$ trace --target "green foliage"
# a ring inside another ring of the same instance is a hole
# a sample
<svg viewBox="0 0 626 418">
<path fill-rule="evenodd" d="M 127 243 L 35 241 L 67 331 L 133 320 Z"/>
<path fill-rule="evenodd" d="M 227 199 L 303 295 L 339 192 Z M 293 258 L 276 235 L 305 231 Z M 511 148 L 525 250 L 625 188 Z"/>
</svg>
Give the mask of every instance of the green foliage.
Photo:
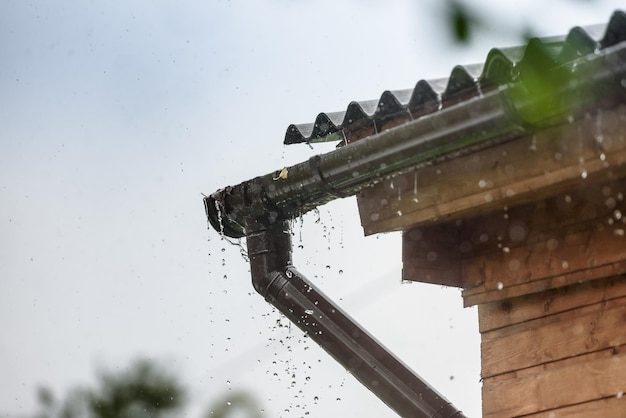
<svg viewBox="0 0 626 418">
<path fill-rule="evenodd" d="M 185 387 L 181 384 L 175 375 L 149 360 L 139 359 L 122 371 L 100 371 L 97 375 L 97 386 L 93 388 L 77 388 L 70 390 L 62 402 L 58 402 L 51 390 L 45 387 L 36 388 L 36 393 L 40 411 L 28 418 L 161 418 L 177 416 L 182 410 L 187 399 Z M 243 413 L 250 418 L 261 417 L 261 409 L 255 398 L 245 391 L 227 392 L 215 401 L 204 416 L 214 418 L 226 418 Z"/>
<path fill-rule="evenodd" d="M 71 390 L 61 404 L 56 401 L 51 391 L 47 388 L 41 387 L 37 389 L 37 397 L 41 411 L 32 418 L 159 418 L 176 411 L 182 406 L 185 399 L 185 389 L 175 376 L 149 360 L 142 359 L 135 362 L 127 369 L 119 373 L 105 372 L 100 372 L 98 376 L 98 385 L 97 389 L 81 388 Z"/>
<path fill-rule="evenodd" d="M 469 42 L 472 28 L 475 23 L 474 19 L 470 15 L 465 7 L 460 3 L 456 1 L 451 1 L 449 4 L 447 17 L 449 26 L 456 41 L 463 43 Z"/>
<path fill-rule="evenodd" d="M 146 360 L 139 360 L 126 371 L 118 375 L 110 373 L 101 373 L 99 377 L 100 385 L 99 390 L 90 392 L 88 396 L 89 408 L 95 418 L 124 418 L 159 417 L 165 412 L 174 410 L 181 406 L 184 396 L 184 389 L 173 376 L 155 366 L 154 364 Z"/>
</svg>

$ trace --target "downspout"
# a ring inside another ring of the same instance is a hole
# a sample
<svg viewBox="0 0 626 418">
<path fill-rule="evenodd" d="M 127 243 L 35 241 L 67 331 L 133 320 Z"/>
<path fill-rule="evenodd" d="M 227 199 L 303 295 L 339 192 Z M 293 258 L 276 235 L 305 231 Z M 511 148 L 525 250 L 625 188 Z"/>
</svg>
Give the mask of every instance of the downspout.
<svg viewBox="0 0 626 418">
<path fill-rule="evenodd" d="M 325 154 L 313 157 L 308 161 L 218 191 L 204 199 L 206 213 L 211 225 L 222 234 L 231 237 L 246 237 L 254 288 L 338 361 L 369 389 L 400 415 L 406 417 L 464 417 L 458 410 L 390 353 L 292 266 L 288 220 L 336 198 L 349 196 L 387 176 L 392 176 L 417 167 L 487 147 L 531 131 L 541 126 L 562 123 L 597 99 L 618 103 L 625 102 L 626 74 L 626 46 L 619 44 L 575 61 L 566 69 L 568 77 L 551 91 L 529 91 L 528 86 L 518 83 L 501 86 L 481 96 L 415 120 Z"/>
<path fill-rule="evenodd" d="M 402 417 L 463 418 L 463 414 L 392 354 L 292 266 L 290 229 L 287 221 L 279 221 L 269 225 L 249 218 L 245 222 L 247 234 L 247 247 L 251 266 L 252 282 L 256 290 L 270 303 L 278 309 L 341 364 L 359 381 Z"/>
</svg>

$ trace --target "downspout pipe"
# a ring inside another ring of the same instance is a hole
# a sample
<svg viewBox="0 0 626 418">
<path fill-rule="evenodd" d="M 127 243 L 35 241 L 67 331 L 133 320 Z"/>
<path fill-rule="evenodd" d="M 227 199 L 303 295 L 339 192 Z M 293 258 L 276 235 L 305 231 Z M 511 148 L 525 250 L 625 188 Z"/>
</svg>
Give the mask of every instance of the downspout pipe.
<svg viewBox="0 0 626 418">
<path fill-rule="evenodd" d="M 248 255 L 250 259 L 253 286 L 265 299 L 301 329 L 309 337 L 322 347 L 359 381 L 402 417 L 431 418 L 461 418 L 466 417 L 439 393 L 413 372 L 316 287 L 291 264 L 291 237 L 288 223 L 284 220 L 268 224 L 249 218 L 246 221 Z"/>
</svg>

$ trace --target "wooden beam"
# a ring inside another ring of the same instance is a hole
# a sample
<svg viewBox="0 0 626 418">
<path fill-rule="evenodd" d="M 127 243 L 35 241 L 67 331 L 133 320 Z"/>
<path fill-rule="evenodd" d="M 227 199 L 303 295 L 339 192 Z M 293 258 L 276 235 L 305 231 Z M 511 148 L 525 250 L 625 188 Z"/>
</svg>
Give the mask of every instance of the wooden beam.
<svg viewBox="0 0 626 418">
<path fill-rule="evenodd" d="M 461 253 L 458 244 L 460 229 L 456 224 L 448 224 L 422 228 L 414 228 L 403 232 L 403 257 L 402 255 L 403 265 L 402 279 L 405 280 L 459 287 L 463 286 L 461 271 Z"/>
<path fill-rule="evenodd" d="M 468 242 L 471 248 L 462 262 L 463 283 L 466 289 L 463 293 L 465 306 L 508 299 L 576 283 L 626 274 L 626 214 L 626 177 L 618 181 L 589 184 L 538 202 L 528 204 L 500 212 L 499 217 L 492 214 L 463 221 L 461 244 Z"/>
<path fill-rule="evenodd" d="M 383 181 L 357 195 L 362 224 L 366 235 L 400 229 L 415 225 L 426 225 L 447 220 L 471 217 L 507 206 L 511 207 L 544 198 L 586 182 L 619 178 L 626 175 L 626 140 L 623 133 L 626 122 L 626 107 L 622 106 L 616 109 L 604 110 L 569 124 L 552 128 L 473 154 L 451 160 Z"/>
<path fill-rule="evenodd" d="M 626 344 L 626 332 L 615 332 L 626 329 L 626 297 L 622 297 L 571 310 L 491 331 L 482 334 L 481 354 L 482 360 L 482 379 L 505 373 L 584 354 Z"/>
<path fill-rule="evenodd" d="M 621 346 L 556 362 L 541 365 L 489 378 L 483 380 L 483 417 L 488 418 L 521 416 L 615 396 L 626 391 L 626 346 Z"/>
<path fill-rule="evenodd" d="M 479 331 L 484 333 L 512 325 L 586 306 L 626 296 L 626 276 L 621 276 L 580 283 L 576 283 L 572 286 L 553 289 L 543 292 L 509 299 L 486 303 L 478 305 Z"/>
<path fill-rule="evenodd" d="M 616 395 L 606 398 L 591 401 L 580 404 L 550 410 L 524 416 L 524 418 L 588 418 L 624 418 L 626 409 L 626 396 L 619 391 Z"/>
</svg>

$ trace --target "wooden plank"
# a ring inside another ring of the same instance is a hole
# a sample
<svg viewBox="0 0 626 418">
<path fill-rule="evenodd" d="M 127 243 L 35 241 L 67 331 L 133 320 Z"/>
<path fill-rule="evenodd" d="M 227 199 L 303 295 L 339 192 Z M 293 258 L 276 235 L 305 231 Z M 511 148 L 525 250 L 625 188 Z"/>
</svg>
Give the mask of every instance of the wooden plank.
<svg viewBox="0 0 626 418">
<path fill-rule="evenodd" d="M 362 192 L 358 198 L 362 224 L 366 235 L 374 233 L 401 229 L 409 225 L 425 224 L 475 215 L 496 209 L 506 205 L 510 207 L 548 196 L 571 187 L 585 180 L 595 180 L 623 177 L 626 173 L 626 141 L 622 133 L 626 111 L 626 107 L 622 106 L 570 124 L 556 127 L 479 152 L 418 170 L 380 183 Z M 598 125 L 605 131 L 598 133 Z"/>
<path fill-rule="evenodd" d="M 515 417 L 582 403 L 626 392 L 626 346 L 622 346 L 597 352 L 489 378 L 483 380 L 483 414 L 484 418 L 507 417 Z"/>
<path fill-rule="evenodd" d="M 506 300 L 516 297 L 543 292 L 547 290 L 569 286 L 576 283 L 581 283 L 611 277 L 618 276 L 626 274 L 626 260 L 577 271 L 563 274 L 534 281 L 506 287 L 503 286 L 501 290 L 495 290 L 484 292 L 480 292 L 469 294 L 473 289 L 463 290 L 464 306 L 466 307 L 484 303 Z"/>
<path fill-rule="evenodd" d="M 570 225 L 557 231 L 550 231 L 546 220 L 537 221 L 538 216 L 522 219 L 515 216 L 509 219 L 525 224 L 527 238 L 517 242 L 507 238 L 497 243 L 499 248 L 489 248 L 474 252 L 478 255 L 463 261 L 463 278 L 469 284 L 481 283 L 464 291 L 463 295 L 466 306 L 522 295 L 525 290 L 540 291 L 547 289 L 544 285 L 557 285 L 557 287 L 572 283 L 572 279 L 587 280 L 621 274 L 626 270 L 620 271 L 626 258 L 626 254 L 623 250 L 626 246 L 626 200 L 609 197 L 601 218 Z M 626 195 L 626 187 L 620 182 L 625 191 L 617 190 L 617 197 Z M 480 233 L 482 226 L 479 224 L 473 227 Z M 606 276 L 598 276 L 607 272 Z"/>
<path fill-rule="evenodd" d="M 623 392 L 619 392 L 615 395 L 610 397 L 591 401 L 576 405 L 540 412 L 535 414 L 525 415 L 524 418 L 613 418 L 624 418 L 626 415 L 626 397 Z"/>
<path fill-rule="evenodd" d="M 591 352 L 626 344 L 626 332 L 619 332 L 626 328 L 626 298 L 619 298 L 548 316 L 488 332 L 482 334 L 481 351 L 482 365 L 481 376 L 485 378 Z"/>
<path fill-rule="evenodd" d="M 460 228 L 454 224 L 415 228 L 403 232 L 403 265 L 402 280 L 417 281 L 449 286 L 462 287 L 461 264 L 461 253 L 458 243 Z"/>
<path fill-rule="evenodd" d="M 580 307 L 591 305 L 602 301 L 606 301 L 621 297 L 626 296 L 626 276 L 620 276 L 580 283 L 576 283 L 570 286 L 554 289 L 539 293 L 500 301 L 478 304 L 479 332 L 484 333 L 493 330 Z"/>
<path fill-rule="evenodd" d="M 505 207 L 483 216 L 463 220 L 461 238 L 469 243 L 471 250 L 468 255 L 483 255 L 491 252 L 496 253 L 501 252 L 503 247 L 514 248 L 545 241 L 593 228 L 614 216 L 619 211 L 626 211 L 626 203 L 623 198 L 626 193 L 626 177 L 618 181 L 598 183 L 599 184 L 588 183 L 580 184 L 574 189 L 547 199 L 512 208 Z M 558 245 L 558 241 L 551 243 Z"/>
</svg>

